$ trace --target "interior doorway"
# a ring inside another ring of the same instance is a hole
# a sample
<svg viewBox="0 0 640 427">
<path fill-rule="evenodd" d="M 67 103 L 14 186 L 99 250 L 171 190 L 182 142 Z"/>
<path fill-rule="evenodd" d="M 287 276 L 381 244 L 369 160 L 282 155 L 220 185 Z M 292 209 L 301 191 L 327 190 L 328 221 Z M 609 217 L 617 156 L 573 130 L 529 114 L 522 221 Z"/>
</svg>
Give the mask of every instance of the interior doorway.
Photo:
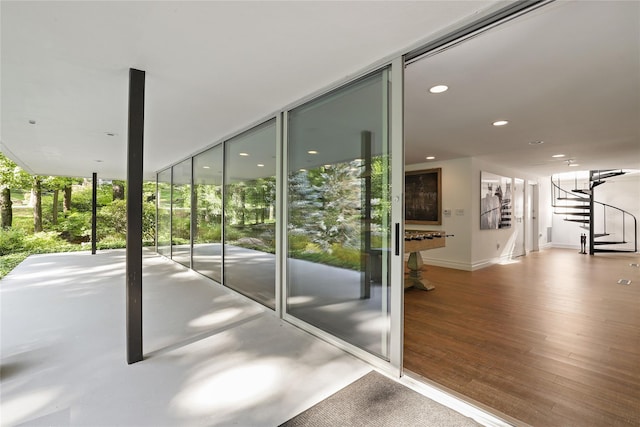
<svg viewBox="0 0 640 427">
<path fill-rule="evenodd" d="M 514 205 L 513 217 L 514 235 L 515 237 L 511 259 L 526 255 L 525 244 L 525 180 L 518 178 L 514 178 L 514 189 L 512 193 Z"/>
</svg>

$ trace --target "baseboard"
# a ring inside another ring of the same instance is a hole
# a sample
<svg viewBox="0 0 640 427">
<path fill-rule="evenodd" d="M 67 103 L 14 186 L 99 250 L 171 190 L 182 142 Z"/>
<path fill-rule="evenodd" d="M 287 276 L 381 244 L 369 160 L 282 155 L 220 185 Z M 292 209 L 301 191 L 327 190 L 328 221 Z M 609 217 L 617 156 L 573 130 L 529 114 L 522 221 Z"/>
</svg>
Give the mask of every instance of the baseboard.
<svg viewBox="0 0 640 427">
<path fill-rule="evenodd" d="M 550 247 L 552 248 L 565 249 L 574 249 L 579 251 L 580 250 L 580 246 L 578 245 L 566 244 L 558 243 L 554 243 L 552 242 Z"/>
<path fill-rule="evenodd" d="M 468 271 L 472 271 L 472 265 L 468 263 L 462 262 L 445 260 L 439 259 L 435 259 L 429 258 L 424 256 L 424 251 L 422 257 L 424 263 L 428 265 L 454 269 Z"/>
</svg>

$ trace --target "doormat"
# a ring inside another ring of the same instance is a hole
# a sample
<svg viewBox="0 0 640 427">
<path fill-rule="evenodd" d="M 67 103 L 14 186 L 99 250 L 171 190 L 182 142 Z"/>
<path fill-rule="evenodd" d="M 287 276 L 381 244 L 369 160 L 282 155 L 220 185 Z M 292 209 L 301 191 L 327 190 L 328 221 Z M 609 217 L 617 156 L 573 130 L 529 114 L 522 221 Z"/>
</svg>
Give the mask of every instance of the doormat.
<svg viewBox="0 0 640 427">
<path fill-rule="evenodd" d="M 280 427 L 333 427 L 337 426 L 346 427 L 396 427 L 427 426 L 431 427 L 460 426 L 481 426 L 475 421 L 416 392 L 376 372 L 373 371 L 307 410 L 281 425 Z"/>
</svg>

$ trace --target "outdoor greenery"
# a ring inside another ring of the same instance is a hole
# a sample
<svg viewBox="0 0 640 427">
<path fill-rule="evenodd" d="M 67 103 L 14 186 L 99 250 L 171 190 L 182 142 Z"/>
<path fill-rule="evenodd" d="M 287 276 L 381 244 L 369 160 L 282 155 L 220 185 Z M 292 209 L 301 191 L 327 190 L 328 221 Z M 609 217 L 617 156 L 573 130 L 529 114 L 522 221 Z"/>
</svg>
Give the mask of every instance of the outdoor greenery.
<svg viewBox="0 0 640 427">
<path fill-rule="evenodd" d="M 81 178 L 61 177 L 31 176 L 0 152 L 0 204 L 3 224 L 0 228 L 0 279 L 4 276 L 29 255 L 34 254 L 77 251 L 90 249 L 92 194 L 92 183 Z M 97 187 L 97 231 L 96 248 L 101 249 L 122 248 L 126 246 L 126 203 L 124 199 L 126 184 L 122 181 L 102 181 Z M 155 183 L 151 182 L 144 185 L 143 222 L 143 240 L 146 245 L 153 245 L 155 233 Z"/>
</svg>

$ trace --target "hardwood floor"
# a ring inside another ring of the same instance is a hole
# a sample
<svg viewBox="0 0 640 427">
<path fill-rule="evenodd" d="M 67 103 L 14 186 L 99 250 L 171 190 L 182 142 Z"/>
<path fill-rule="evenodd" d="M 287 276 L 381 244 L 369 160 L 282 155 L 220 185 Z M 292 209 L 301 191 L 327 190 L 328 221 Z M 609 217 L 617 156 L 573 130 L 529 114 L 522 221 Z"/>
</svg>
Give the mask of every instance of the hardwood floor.
<svg viewBox="0 0 640 427">
<path fill-rule="evenodd" d="M 422 274 L 438 285 L 433 292 L 410 289 L 405 292 L 405 339 L 404 368 L 510 416 L 535 426 L 640 426 L 640 269 L 629 264 L 640 262 L 638 254 L 615 254 L 581 255 L 573 250 L 552 249 L 530 254 L 514 263 L 469 272 L 429 266 Z M 631 285 L 616 284 L 619 279 L 631 279 Z"/>
</svg>

